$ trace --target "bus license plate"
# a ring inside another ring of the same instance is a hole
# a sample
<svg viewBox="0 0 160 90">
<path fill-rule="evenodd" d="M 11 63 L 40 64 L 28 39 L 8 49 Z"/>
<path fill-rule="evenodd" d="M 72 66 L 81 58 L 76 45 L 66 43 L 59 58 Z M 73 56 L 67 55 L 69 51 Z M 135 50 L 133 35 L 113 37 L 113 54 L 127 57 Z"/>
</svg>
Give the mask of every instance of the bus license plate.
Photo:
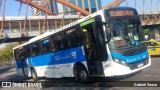
<svg viewBox="0 0 160 90">
<path fill-rule="evenodd" d="M 140 67 L 144 66 L 144 64 L 142 63 L 137 66 Z"/>
</svg>

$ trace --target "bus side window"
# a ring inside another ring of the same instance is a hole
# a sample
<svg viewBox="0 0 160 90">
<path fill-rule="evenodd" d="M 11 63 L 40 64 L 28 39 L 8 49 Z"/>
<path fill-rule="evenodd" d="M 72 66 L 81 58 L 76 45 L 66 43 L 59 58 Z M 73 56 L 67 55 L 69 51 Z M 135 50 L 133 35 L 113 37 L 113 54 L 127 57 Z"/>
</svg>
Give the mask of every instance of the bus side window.
<svg viewBox="0 0 160 90">
<path fill-rule="evenodd" d="M 69 29 L 65 32 L 65 45 L 68 49 L 69 48 L 75 45 L 74 44 L 73 41 L 74 43 L 73 37 L 74 39 L 74 34 L 73 34 L 75 31 L 75 29 L 73 28 Z"/>
<path fill-rule="evenodd" d="M 49 38 L 46 39 L 42 41 L 43 51 L 42 49 L 43 53 L 46 53 L 50 52 L 49 39 Z"/>
<path fill-rule="evenodd" d="M 58 48 L 58 50 L 63 49 L 65 47 L 64 40 L 63 33 L 59 33 L 61 34 L 57 34 L 56 39 L 57 43 L 56 41 Z"/>
<path fill-rule="evenodd" d="M 15 58 L 16 60 L 20 60 L 20 54 L 18 49 L 15 49 L 14 54 L 15 54 Z"/>
<path fill-rule="evenodd" d="M 66 37 L 65 43 L 66 41 L 66 46 L 68 47 L 72 47 L 79 46 L 81 43 L 81 39 L 80 32 L 79 31 L 81 30 L 75 30 L 78 28 L 73 27 L 75 28 L 70 29 L 66 31 L 66 33 L 65 37 L 66 35 L 65 39 Z"/>
<path fill-rule="evenodd" d="M 35 56 L 40 54 L 39 42 L 35 42 L 37 43 L 33 43 L 32 46 L 32 56 Z"/>
<path fill-rule="evenodd" d="M 51 37 L 51 43 L 52 51 L 57 51 L 58 49 L 57 40 L 56 42 L 56 37 Z"/>
<path fill-rule="evenodd" d="M 82 33 L 80 28 L 79 25 L 77 25 L 75 34 L 74 41 L 76 42 L 74 42 L 76 46 L 80 46 L 83 42 L 82 41 Z"/>
<path fill-rule="evenodd" d="M 31 50 L 30 45 L 28 45 L 24 48 L 26 48 L 26 56 L 27 58 L 31 57 Z"/>
</svg>

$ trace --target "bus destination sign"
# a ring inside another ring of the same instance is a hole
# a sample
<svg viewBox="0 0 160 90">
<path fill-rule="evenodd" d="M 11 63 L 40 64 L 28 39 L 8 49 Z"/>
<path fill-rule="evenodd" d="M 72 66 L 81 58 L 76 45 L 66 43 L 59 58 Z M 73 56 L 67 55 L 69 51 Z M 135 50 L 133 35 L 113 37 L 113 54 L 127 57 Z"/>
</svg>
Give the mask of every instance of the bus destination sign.
<svg viewBox="0 0 160 90">
<path fill-rule="evenodd" d="M 109 11 L 111 17 L 118 16 L 123 16 L 130 15 L 128 16 L 134 15 L 134 11 L 132 10 L 113 10 L 115 11 L 111 10 L 113 11 Z"/>
</svg>

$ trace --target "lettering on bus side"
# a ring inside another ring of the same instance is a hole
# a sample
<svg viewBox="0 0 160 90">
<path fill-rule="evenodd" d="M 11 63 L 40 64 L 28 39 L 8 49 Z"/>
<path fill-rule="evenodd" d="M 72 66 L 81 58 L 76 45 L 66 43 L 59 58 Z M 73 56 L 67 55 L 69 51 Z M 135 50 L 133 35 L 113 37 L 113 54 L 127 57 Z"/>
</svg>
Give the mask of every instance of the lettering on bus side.
<svg viewBox="0 0 160 90">
<path fill-rule="evenodd" d="M 60 55 L 56 54 L 58 55 L 53 55 L 53 59 L 56 61 L 62 60 L 75 59 L 76 59 L 76 55 L 77 57 L 76 52 L 75 50 L 75 52 L 71 52 L 67 54 L 67 53 L 63 55 Z"/>
</svg>

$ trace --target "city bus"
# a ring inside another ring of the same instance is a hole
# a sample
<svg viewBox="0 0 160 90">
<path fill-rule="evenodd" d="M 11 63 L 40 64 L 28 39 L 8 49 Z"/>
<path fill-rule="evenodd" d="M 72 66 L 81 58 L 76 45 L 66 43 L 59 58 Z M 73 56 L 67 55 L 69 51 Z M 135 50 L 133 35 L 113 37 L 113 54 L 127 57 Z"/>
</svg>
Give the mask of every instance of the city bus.
<svg viewBox="0 0 160 90">
<path fill-rule="evenodd" d="M 54 78 L 73 77 L 77 80 L 87 80 L 91 77 L 109 77 L 125 75 L 134 73 L 143 69 L 151 65 L 151 60 L 147 50 L 147 44 L 141 42 L 144 41 L 143 30 L 141 25 L 140 18 L 137 13 L 136 9 L 129 7 L 115 7 L 98 11 L 90 15 L 59 28 L 50 32 L 47 32 L 31 39 L 27 42 L 14 48 L 13 49 L 14 57 L 17 71 L 18 75 L 26 77 L 32 77 L 35 81 L 42 77 L 49 78 Z"/>
</svg>

